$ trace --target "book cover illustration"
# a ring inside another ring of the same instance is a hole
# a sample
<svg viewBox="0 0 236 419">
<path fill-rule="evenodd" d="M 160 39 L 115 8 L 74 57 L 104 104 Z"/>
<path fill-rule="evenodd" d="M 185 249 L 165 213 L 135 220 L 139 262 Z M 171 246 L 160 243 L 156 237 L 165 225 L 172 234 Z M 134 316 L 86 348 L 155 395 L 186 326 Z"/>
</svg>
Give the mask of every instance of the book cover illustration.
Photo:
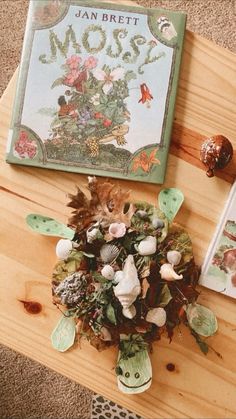
<svg viewBox="0 0 236 419">
<path fill-rule="evenodd" d="M 31 2 L 28 19 L 13 116 L 9 138 L 7 154 L 7 161 L 13 163 L 130 179 L 161 184 L 164 179 L 170 139 L 185 23 L 185 15 L 156 9 L 148 9 L 87 1 L 37 0 Z"/>
<path fill-rule="evenodd" d="M 200 284 L 209 288 L 227 295 L 236 298 L 236 182 L 232 188 L 220 222 L 205 259 L 200 280 Z"/>
</svg>

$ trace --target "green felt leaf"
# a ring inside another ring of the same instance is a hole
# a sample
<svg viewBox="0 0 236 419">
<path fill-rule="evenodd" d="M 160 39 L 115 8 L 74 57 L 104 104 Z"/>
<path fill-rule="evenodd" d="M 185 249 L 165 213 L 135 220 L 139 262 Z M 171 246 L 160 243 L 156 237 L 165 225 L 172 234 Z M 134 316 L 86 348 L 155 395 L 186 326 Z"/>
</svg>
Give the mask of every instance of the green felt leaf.
<svg viewBox="0 0 236 419">
<path fill-rule="evenodd" d="M 73 239 L 75 234 L 74 230 L 71 229 L 62 223 L 57 221 L 54 219 L 36 214 L 30 214 L 26 217 L 26 221 L 29 227 L 36 232 L 37 232 L 44 235 L 61 237 L 66 238 L 71 240 Z"/>
<path fill-rule="evenodd" d="M 171 223 L 177 214 L 184 200 L 184 196 L 182 192 L 179 189 L 175 188 L 168 188 L 160 191 L 158 198 L 158 201 L 159 207 L 163 212 L 166 216 Z"/>
<path fill-rule="evenodd" d="M 163 308 L 170 302 L 172 298 L 169 288 L 167 284 L 165 284 L 162 289 L 161 292 L 160 299 L 160 303 L 158 305 Z"/>
<path fill-rule="evenodd" d="M 106 315 L 108 319 L 112 324 L 116 325 L 117 323 L 116 317 L 115 315 L 115 311 L 112 305 L 110 304 L 108 304 L 106 311 Z"/>
<path fill-rule="evenodd" d="M 218 325 L 217 320 L 213 312 L 207 308 L 199 304 L 193 303 L 195 304 L 191 304 L 187 305 L 186 311 L 187 319 L 191 328 L 197 333 L 202 336 L 209 337 L 207 336 L 212 336 L 217 330 L 218 329 Z"/>
<path fill-rule="evenodd" d="M 121 349 L 123 347 L 127 349 L 127 345 L 130 346 L 130 353 L 124 353 L 122 349 L 119 352 L 116 370 L 118 386 L 119 390 L 124 393 L 129 394 L 136 394 L 141 393 L 145 391 L 150 387 L 152 380 L 152 368 L 148 352 L 141 335 L 136 338 L 134 334 L 134 341 L 132 342 L 132 337 L 126 336 L 129 340 L 126 345 L 126 339 L 121 339 Z"/>
<path fill-rule="evenodd" d="M 73 317 L 66 317 L 64 314 L 60 319 L 58 323 L 52 333 L 51 338 L 52 346 L 57 350 L 61 352 L 65 352 L 67 350 L 74 344 L 75 336 L 76 325 Z"/>
</svg>

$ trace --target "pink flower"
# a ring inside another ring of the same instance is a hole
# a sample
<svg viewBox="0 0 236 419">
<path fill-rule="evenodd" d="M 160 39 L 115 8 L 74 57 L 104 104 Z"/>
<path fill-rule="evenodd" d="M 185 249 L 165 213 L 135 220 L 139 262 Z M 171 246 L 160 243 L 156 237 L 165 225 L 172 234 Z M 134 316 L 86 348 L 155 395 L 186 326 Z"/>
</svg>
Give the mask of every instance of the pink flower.
<svg viewBox="0 0 236 419">
<path fill-rule="evenodd" d="M 66 85 L 73 86 L 73 85 L 75 81 L 78 77 L 79 75 L 79 71 L 77 70 L 72 70 L 71 73 L 67 74 L 66 79 L 65 77 L 64 82 Z"/>
<path fill-rule="evenodd" d="M 37 145 L 35 142 L 28 138 L 28 136 L 27 132 L 23 131 L 20 134 L 18 141 L 15 143 L 15 147 L 14 148 L 19 157 L 24 158 L 34 158 L 37 152 Z"/>
<path fill-rule="evenodd" d="M 71 57 L 66 60 L 66 64 L 69 65 L 70 69 L 72 70 L 76 70 L 78 69 L 80 62 L 81 64 L 81 59 L 80 57 L 76 55 L 72 55 Z"/>
<path fill-rule="evenodd" d="M 20 134 L 19 139 L 23 141 L 27 140 L 28 139 L 28 135 L 26 131 L 21 131 Z"/>
<path fill-rule="evenodd" d="M 123 237 L 125 235 L 126 231 L 126 227 L 124 223 L 112 223 L 109 228 L 109 233 L 112 237 L 117 238 Z"/>
<path fill-rule="evenodd" d="M 104 119 L 103 125 L 106 127 L 108 127 L 112 125 L 112 121 L 110 119 L 106 119 L 105 121 Z"/>
<path fill-rule="evenodd" d="M 97 66 L 98 60 L 98 59 L 92 56 L 88 57 L 84 62 L 84 66 L 86 69 L 90 69 L 90 70 L 95 68 Z"/>
</svg>

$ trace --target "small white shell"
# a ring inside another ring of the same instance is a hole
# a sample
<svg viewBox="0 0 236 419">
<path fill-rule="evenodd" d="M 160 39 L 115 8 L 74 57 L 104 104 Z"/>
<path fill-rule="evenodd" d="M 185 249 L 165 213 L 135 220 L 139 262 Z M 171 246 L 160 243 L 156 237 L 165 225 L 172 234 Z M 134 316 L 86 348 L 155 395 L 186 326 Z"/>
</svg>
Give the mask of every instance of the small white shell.
<svg viewBox="0 0 236 419">
<path fill-rule="evenodd" d="M 66 260 L 68 258 L 71 251 L 73 247 L 72 242 L 68 239 L 60 239 L 57 244 L 56 247 L 56 254 L 58 258 L 58 259 L 62 260 Z"/>
<path fill-rule="evenodd" d="M 101 332 L 101 336 L 100 336 L 103 341 L 110 341 L 112 340 L 111 335 L 111 334 L 107 328 L 103 326 L 100 331 Z"/>
<path fill-rule="evenodd" d="M 152 226 L 156 229 L 165 227 L 164 226 L 164 221 L 157 217 L 153 217 L 152 222 Z"/>
<path fill-rule="evenodd" d="M 152 323 L 153 323 L 157 326 L 160 327 L 164 326 L 166 322 L 166 312 L 163 308 L 159 307 L 157 308 L 156 308 L 149 310 L 146 317 L 146 321 Z"/>
<path fill-rule="evenodd" d="M 131 319 L 135 317 L 136 313 L 136 309 L 134 305 L 131 305 L 131 306 L 127 308 L 123 308 L 122 313 L 124 316 L 125 317 L 129 319 Z"/>
<path fill-rule="evenodd" d="M 173 267 L 170 263 L 166 263 L 161 266 L 160 271 L 161 278 L 166 280 L 169 281 L 179 280 L 183 278 L 183 275 L 179 275 L 174 271 Z"/>
<path fill-rule="evenodd" d="M 157 241 L 156 237 L 150 236 L 148 236 L 140 242 L 137 248 L 139 254 L 143 256 L 151 255 L 155 253 L 156 251 L 157 245 Z"/>
<path fill-rule="evenodd" d="M 144 210 L 138 210 L 137 212 L 136 210 L 135 216 L 136 214 L 139 218 L 144 220 L 149 218 L 147 212 Z"/>
<path fill-rule="evenodd" d="M 106 265 L 102 268 L 101 272 L 102 276 L 107 279 L 110 280 L 112 280 L 114 277 L 115 273 L 113 267 L 109 265 Z"/>
<path fill-rule="evenodd" d="M 94 240 L 96 240 L 97 237 L 100 231 L 99 228 L 99 223 L 97 223 L 93 225 L 87 230 L 86 234 L 87 240 L 87 241 L 90 245 Z"/>
<path fill-rule="evenodd" d="M 182 256 L 180 252 L 179 251 L 171 250 L 173 251 L 168 251 L 167 254 L 167 258 L 168 262 L 172 264 L 173 265 L 178 265 L 180 262 Z"/>
<path fill-rule="evenodd" d="M 109 227 L 109 233 L 112 237 L 117 238 L 123 237 L 125 235 L 126 231 L 126 225 L 123 223 L 112 223 Z"/>
<path fill-rule="evenodd" d="M 108 263 L 109 263 L 115 260 L 117 257 L 119 253 L 119 251 L 118 247 L 114 245 L 105 244 L 101 247 L 100 251 L 100 255 L 103 262 Z"/>
</svg>

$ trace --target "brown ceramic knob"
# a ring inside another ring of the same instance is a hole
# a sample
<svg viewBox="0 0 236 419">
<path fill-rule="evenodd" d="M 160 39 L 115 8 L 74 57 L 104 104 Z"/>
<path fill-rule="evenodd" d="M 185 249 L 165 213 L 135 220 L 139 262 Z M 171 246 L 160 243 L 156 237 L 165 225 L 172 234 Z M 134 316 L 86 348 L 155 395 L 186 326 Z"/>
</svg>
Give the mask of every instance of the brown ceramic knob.
<svg viewBox="0 0 236 419">
<path fill-rule="evenodd" d="M 221 169 L 225 168 L 232 158 L 233 154 L 233 148 L 231 142 L 227 138 L 222 135 L 217 135 L 212 137 L 205 140 L 201 147 L 200 154 L 201 161 L 206 165 L 208 169 L 206 173 L 208 177 L 213 177 L 215 169 Z"/>
</svg>

